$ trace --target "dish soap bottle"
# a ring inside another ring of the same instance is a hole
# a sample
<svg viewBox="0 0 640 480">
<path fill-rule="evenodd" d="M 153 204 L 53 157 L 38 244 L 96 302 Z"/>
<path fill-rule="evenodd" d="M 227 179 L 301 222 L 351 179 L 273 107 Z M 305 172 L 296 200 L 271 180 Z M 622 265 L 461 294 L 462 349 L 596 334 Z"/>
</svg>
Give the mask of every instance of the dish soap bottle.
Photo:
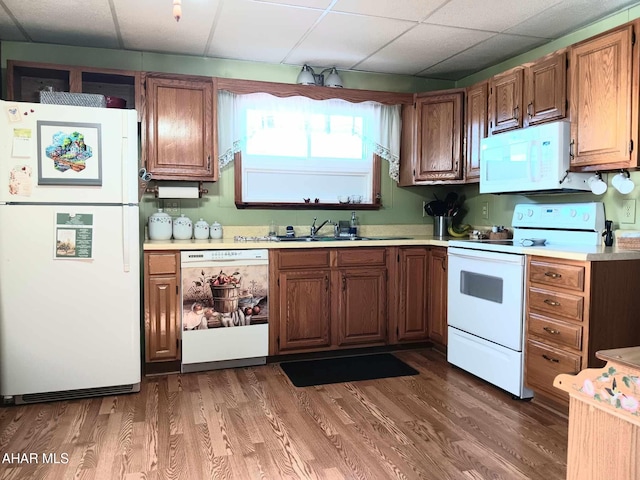
<svg viewBox="0 0 640 480">
<path fill-rule="evenodd" d="M 357 236 L 357 224 L 356 215 L 355 211 L 352 211 L 350 223 L 349 234 L 352 238 Z"/>
</svg>

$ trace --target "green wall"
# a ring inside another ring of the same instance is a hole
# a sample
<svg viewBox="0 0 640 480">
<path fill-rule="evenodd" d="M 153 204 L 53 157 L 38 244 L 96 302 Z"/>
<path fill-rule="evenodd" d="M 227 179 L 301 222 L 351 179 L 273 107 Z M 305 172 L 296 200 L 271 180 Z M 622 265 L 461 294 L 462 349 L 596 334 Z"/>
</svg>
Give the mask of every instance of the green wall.
<svg viewBox="0 0 640 480">
<path fill-rule="evenodd" d="M 220 59 L 128 51 L 15 42 L 1 42 L 0 61 L 4 89 L 7 59 L 132 70 L 153 71 L 294 83 L 300 67 Z M 529 202 L 552 203 L 595 201 L 605 201 L 607 217 L 614 221 L 615 228 L 640 229 L 640 222 L 619 225 L 623 200 L 640 198 L 640 172 L 632 172 L 632 178 L 639 188 L 627 196 L 619 195 L 611 186 L 607 193 L 600 197 L 590 194 L 524 197 L 519 195 L 479 195 L 478 185 L 427 187 L 398 187 L 387 175 L 387 163 L 382 161 L 382 196 L 383 208 L 378 211 L 357 212 L 361 224 L 432 224 L 432 218 L 422 216 L 422 202 L 432 200 L 436 194 L 440 199 L 449 191 L 455 191 L 466 198 L 465 207 L 469 213 L 461 220 L 479 226 L 496 224 L 508 226 L 511 222 L 511 213 L 515 204 Z M 554 41 L 456 82 L 407 76 L 341 71 L 345 86 L 351 88 L 403 92 L 416 92 L 468 86 L 508 69 L 540 57 L 629 21 L 640 17 L 640 6 L 625 10 Z M 201 217 L 210 222 L 216 220 L 225 225 L 267 225 L 270 220 L 275 220 L 280 225 L 309 225 L 316 215 L 319 219 L 345 220 L 349 218 L 349 211 L 291 210 L 237 210 L 233 202 L 233 164 L 222 170 L 219 182 L 204 185 L 210 192 L 199 200 L 181 200 L 181 212 L 189 216 L 195 221 Z M 144 219 L 163 204 L 147 194 L 141 204 L 141 214 Z M 480 211 L 483 202 L 489 204 L 489 219 L 481 218 Z M 605 175 L 605 180 L 614 174 Z"/>
<path fill-rule="evenodd" d="M 0 64 L 6 79 L 6 59 L 131 70 L 152 71 L 294 83 L 301 67 L 208 58 L 91 48 L 87 48 L 17 42 L 2 42 Z M 224 225 L 266 225 L 272 219 L 283 225 L 310 225 L 316 215 L 319 219 L 348 220 L 351 214 L 345 211 L 291 210 L 239 210 L 235 208 L 233 186 L 233 164 L 223 169 L 218 182 L 205 184 L 209 192 L 200 200 L 180 200 L 181 211 L 195 221 L 201 217 L 210 223 L 215 220 Z M 444 195 L 449 189 L 426 187 L 400 188 L 387 175 L 388 164 L 383 160 L 381 179 L 383 208 L 378 211 L 367 211 L 357 212 L 361 224 L 431 224 L 433 219 L 422 216 L 422 202 L 433 198 L 433 193 Z M 399 75 L 370 74 L 340 71 L 345 87 L 383 91 L 414 92 L 453 88 L 454 82 Z M 141 217 L 146 218 L 163 204 L 148 194 L 141 203 Z"/>
</svg>

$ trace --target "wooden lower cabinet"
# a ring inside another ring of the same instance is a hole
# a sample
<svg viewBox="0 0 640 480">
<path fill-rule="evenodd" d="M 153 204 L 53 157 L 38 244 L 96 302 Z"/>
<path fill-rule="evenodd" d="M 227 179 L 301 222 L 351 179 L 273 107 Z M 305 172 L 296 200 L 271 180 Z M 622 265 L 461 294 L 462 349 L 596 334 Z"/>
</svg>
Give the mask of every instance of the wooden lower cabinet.
<svg viewBox="0 0 640 480">
<path fill-rule="evenodd" d="M 640 276 L 640 260 L 629 260 L 589 262 L 531 256 L 527 258 L 528 266 L 525 357 L 525 384 L 534 391 L 534 395 L 539 394 L 559 405 L 568 406 L 569 399 L 568 394 L 554 387 L 553 381 L 557 374 L 576 374 L 583 369 L 603 366 L 604 362 L 596 357 L 596 351 L 640 345 L 640 330 L 637 326 L 637 313 L 640 309 L 640 297 L 637 293 L 637 280 Z"/>
<path fill-rule="evenodd" d="M 428 333 L 429 339 L 437 343 L 439 346 L 446 347 L 447 343 L 447 249 L 444 247 L 434 247 L 430 249 L 428 270 L 429 274 L 428 293 L 429 298 L 428 329 Z"/>
<path fill-rule="evenodd" d="M 399 265 L 399 289 L 398 316 L 396 333 L 398 342 L 406 342 L 427 340 L 429 335 L 428 328 L 429 304 L 429 247 L 401 247 L 397 256 Z"/>
<path fill-rule="evenodd" d="M 179 361 L 181 357 L 180 344 L 180 308 L 179 295 L 180 273 L 180 252 L 159 252 L 144 252 L 144 300 L 145 362 L 149 363 L 158 362 Z"/>
<path fill-rule="evenodd" d="M 360 248 L 324 249 L 308 249 L 274 250 L 271 256 L 271 298 L 276 299 L 270 307 L 271 311 L 270 325 L 271 329 L 270 354 L 295 353 L 361 346 L 385 345 L 387 336 L 387 289 L 386 248 Z"/>
<path fill-rule="evenodd" d="M 378 344 L 386 342 L 387 328 L 387 298 L 386 287 L 387 275 L 386 266 L 376 268 L 356 268 L 342 269 L 337 272 L 339 307 L 337 335 L 337 345 L 342 346 L 366 344 Z"/>
<path fill-rule="evenodd" d="M 327 264 L 327 269 L 311 270 L 280 271 L 277 276 L 277 289 L 276 306 L 279 313 L 279 321 L 275 322 L 270 318 L 271 329 L 277 324 L 277 335 L 276 339 L 278 351 L 300 350 L 312 348 L 325 348 L 330 346 L 331 323 L 330 308 L 331 304 L 330 281 L 330 271 Z"/>
</svg>

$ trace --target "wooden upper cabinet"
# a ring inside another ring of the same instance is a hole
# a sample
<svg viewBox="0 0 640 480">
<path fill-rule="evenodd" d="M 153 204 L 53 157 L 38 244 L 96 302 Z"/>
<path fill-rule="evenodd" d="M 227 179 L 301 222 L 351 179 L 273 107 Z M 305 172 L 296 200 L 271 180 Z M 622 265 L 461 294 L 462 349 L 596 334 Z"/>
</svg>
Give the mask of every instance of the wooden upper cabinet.
<svg viewBox="0 0 640 480">
<path fill-rule="evenodd" d="M 562 51 L 543 58 L 528 66 L 525 71 L 525 97 L 526 110 L 523 125 L 528 126 L 566 117 L 567 91 L 567 83 L 566 74 L 567 68 L 566 51 Z"/>
<path fill-rule="evenodd" d="M 417 126 L 415 171 L 414 176 L 416 181 L 453 180 L 462 179 L 462 139 L 464 91 L 456 91 L 451 93 L 423 94 L 416 96 L 416 112 Z"/>
<path fill-rule="evenodd" d="M 522 127 L 523 84 L 524 72 L 523 68 L 519 67 L 492 77 L 489 82 L 489 130 L 490 134 L 494 134 L 513 129 Z"/>
<path fill-rule="evenodd" d="M 480 157 L 481 139 L 486 138 L 488 130 L 488 119 L 487 115 L 488 99 L 488 84 L 486 81 L 467 88 L 465 115 L 466 113 L 465 163 L 465 180 L 470 183 L 479 181 L 480 175 Z"/>
<path fill-rule="evenodd" d="M 218 177 L 218 170 L 214 146 L 214 116 L 215 100 L 213 94 L 213 79 L 201 77 L 176 76 L 149 74 L 145 83 L 147 107 L 146 124 L 147 128 L 146 155 L 147 170 L 152 173 L 155 180 L 179 180 L 216 181 Z"/>
<path fill-rule="evenodd" d="M 637 65 L 633 65 L 633 51 L 635 47 L 632 40 L 634 33 L 633 24 L 611 31 L 575 45 L 570 49 L 570 102 L 571 134 L 573 146 L 571 163 L 572 167 L 589 167 L 610 169 L 631 167 L 637 164 L 637 156 L 633 150 L 633 142 L 637 136 L 637 84 L 633 87 L 633 70 L 637 70 Z"/>
<path fill-rule="evenodd" d="M 137 110 L 139 122 L 142 117 L 142 106 L 141 75 L 140 71 L 134 71 L 53 64 L 12 60 L 7 60 L 7 100 L 40 103 L 40 91 L 51 90 L 61 92 L 98 94 L 125 99 L 125 108 Z"/>
</svg>

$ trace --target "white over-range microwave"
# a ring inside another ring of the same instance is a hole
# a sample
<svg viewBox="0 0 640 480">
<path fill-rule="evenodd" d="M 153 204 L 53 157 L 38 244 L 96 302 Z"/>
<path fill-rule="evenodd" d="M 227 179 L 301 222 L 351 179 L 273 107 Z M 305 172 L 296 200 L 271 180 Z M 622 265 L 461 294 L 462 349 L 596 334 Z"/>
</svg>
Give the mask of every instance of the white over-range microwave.
<svg viewBox="0 0 640 480">
<path fill-rule="evenodd" d="M 481 140 L 480 169 L 480 193 L 561 193 L 573 191 L 590 191 L 587 181 L 594 174 L 586 173 L 569 172 L 570 164 L 570 124 L 566 121 L 560 121 L 510 131 L 490 136 Z"/>
</svg>

